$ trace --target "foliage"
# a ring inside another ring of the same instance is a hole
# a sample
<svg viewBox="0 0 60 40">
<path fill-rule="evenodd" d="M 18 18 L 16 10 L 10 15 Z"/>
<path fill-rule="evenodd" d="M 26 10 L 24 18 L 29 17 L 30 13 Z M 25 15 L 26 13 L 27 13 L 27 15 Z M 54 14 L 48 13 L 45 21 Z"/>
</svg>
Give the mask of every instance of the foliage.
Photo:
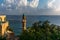
<svg viewBox="0 0 60 40">
<path fill-rule="evenodd" d="M 6 40 L 6 37 L 1 37 L 0 35 L 0 40 Z"/>
<path fill-rule="evenodd" d="M 26 31 L 22 32 L 19 36 L 20 40 L 60 40 L 60 26 L 58 26 L 54 24 L 50 24 L 50 22 L 48 20 L 43 22 L 42 21 L 36 22 L 30 27 L 28 27 Z M 0 37 L 0 40 L 6 40 L 5 36 L 4 38 Z M 12 30 L 10 28 L 7 29 Z"/>
<path fill-rule="evenodd" d="M 20 40 L 60 40 L 60 29 L 59 31 L 60 27 L 59 26 L 52 24 L 50 24 L 50 22 L 48 20 L 43 22 L 42 21 L 36 22 L 31 26 L 33 27 L 29 27 L 24 33 L 23 31 L 19 37 L 20 37 Z"/>
</svg>

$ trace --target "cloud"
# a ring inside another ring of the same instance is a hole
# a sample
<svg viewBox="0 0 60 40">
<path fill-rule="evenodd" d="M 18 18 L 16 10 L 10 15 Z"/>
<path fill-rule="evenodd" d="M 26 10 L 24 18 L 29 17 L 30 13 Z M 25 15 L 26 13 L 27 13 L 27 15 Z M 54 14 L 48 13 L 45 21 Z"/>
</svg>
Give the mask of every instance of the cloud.
<svg viewBox="0 0 60 40">
<path fill-rule="evenodd" d="M 20 0 L 18 4 L 19 8 L 21 6 L 29 6 L 34 8 L 38 7 L 39 1 L 40 0 L 32 0 L 31 2 L 26 0 Z"/>
<path fill-rule="evenodd" d="M 18 6 L 27 6 L 27 0 L 20 0 L 18 4 Z"/>
<path fill-rule="evenodd" d="M 31 14 L 35 13 L 39 3 L 39 0 L 34 0 L 30 1 L 26 0 L 5 0 L 4 3 L 1 3 L 0 8 L 0 13 L 6 14 L 10 15 L 9 14 L 15 15 L 14 14 L 18 15 L 24 13 Z"/>
<path fill-rule="evenodd" d="M 34 8 L 38 7 L 39 1 L 40 0 L 32 0 L 31 2 L 27 0 L 5 0 L 6 4 L 10 4 L 8 5 L 14 4 L 18 6 L 18 7 L 25 6 L 29 6 Z"/>
<path fill-rule="evenodd" d="M 37 8 L 39 3 L 39 0 L 34 0 L 30 1 L 26 0 L 4 0 L 4 2 L 0 4 L 0 6 L 6 9 L 6 10 L 10 10 L 17 9 L 25 7 L 26 9 L 26 7 Z"/>
<path fill-rule="evenodd" d="M 25 7 L 37 8 L 39 3 L 39 0 L 34 0 L 30 1 L 26 0 L 4 0 L 4 3 L 1 3 L 1 6 L 6 8 L 6 10 L 9 10 L 18 9 L 22 7 L 23 9 L 23 7 L 27 8 Z"/>
<path fill-rule="evenodd" d="M 51 8 L 55 9 L 55 11 L 60 11 L 60 7 L 59 3 L 60 5 L 60 0 L 50 0 L 52 1 L 48 1 L 48 7 Z"/>
<path fill-rule="evenodd" d="M 39 0 L 32 0 L 34 1 L 30 2 L 30 6 L 33 7 L 37 7 L 39 3 Z"/>
<path fill-rule="evenodd" d="M 6 0 L 7 3 L 14 3 L 14 0 Z"/>
<path fill-rule="evenodd" d="M 60 0 L 48 0 L 48 4 L 47 1 L 47 0 L 46 1 L 45 3 L 45 0 L 43 0 L 42 4 L 40 1 L 41 0 L 30 0 L 32 1 L 24 0 L 5 0 L 4 3 L 1 3 L 0 8 L 0 12 L 4 13 L 3 12 L 6 14 L 9 14 L 16 15 L 14 14 L 19 15 L 23 13 L 26 13 L 28 15 L 60 15 L 60 12 L 57 11 L 60 11 L 60 7 L 59 3 L 60 5 Z M 39 2 L 40 2 L 40 3 L 39 4 Z M 43 2 L 44 2 L 44 3 L 43 4 Z M 45 8 L 45 6 L 46 6 L 46 7 Z M 37 7 L 38 7 L 38 8 L 37 9 Z"/>
<path fill-rule="evenodd" d="M 48 7 L 53 7 L 53 2 L 54 4 L 55 0 L 49 0 L 48 3 Z"/>
</svg>

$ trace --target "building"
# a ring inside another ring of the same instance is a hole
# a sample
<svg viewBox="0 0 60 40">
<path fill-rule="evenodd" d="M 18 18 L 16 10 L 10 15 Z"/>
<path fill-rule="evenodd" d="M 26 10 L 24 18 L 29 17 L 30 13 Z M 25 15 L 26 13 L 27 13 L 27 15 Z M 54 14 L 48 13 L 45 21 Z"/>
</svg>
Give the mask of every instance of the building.
<svg viewBox="0 0 60 40">
<path fill-rule="evenodd" d="M 6 40 L 15 40 L 15 37 L 14 32 L 13 32 L 9 30 L 7 30 Z"/>
<path fill-rule="evenodd" d="M 8 21 L 6 21 L 6 15 L 0 15 L 0 36 L 4 36 L 5 33 L 7 28 L 9 25 Z"/>
<path fill-rule="evenodd" d="M 4 36 L 6 33 L 6 37 L 8 38 L 5 39 L 10 40 L 19 40 L 19 37 L 16 37 L 15 39 L 15 35 L 13 31 L 9 30 L 9 24 L 7 20 L 6 19 L 6 15 L 0 15 L 0 36 Z M 26 29 L 26 17 L 23 13 L 22 20 L 22 31 L 25 31 Z"/>
<path fill-rule="evenodd" d="M 22 20 L 22 31 L 25 31 L 26 29 L 26 17 L 23 13 Z"/>
</svg>

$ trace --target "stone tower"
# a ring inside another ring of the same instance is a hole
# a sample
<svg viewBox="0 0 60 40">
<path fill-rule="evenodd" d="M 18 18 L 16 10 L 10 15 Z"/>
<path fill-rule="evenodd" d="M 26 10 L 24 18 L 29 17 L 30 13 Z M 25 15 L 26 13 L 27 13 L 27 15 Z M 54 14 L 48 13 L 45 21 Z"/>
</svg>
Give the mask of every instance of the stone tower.
<svg viewBox="0 0 60 40">
<path fill-rule="evenodd" d="M 0 15 L 0 36 L 4 36 L 5 33 L 7 28 L 9 25 L 8 21 L 6 21 L 6 15 Z"/>
<path fill-rule="evenodd" d="M 25 31 L 26 29 L 26 17 L 23 13 L 22 20 L 22 31 Z"/>
</svg>

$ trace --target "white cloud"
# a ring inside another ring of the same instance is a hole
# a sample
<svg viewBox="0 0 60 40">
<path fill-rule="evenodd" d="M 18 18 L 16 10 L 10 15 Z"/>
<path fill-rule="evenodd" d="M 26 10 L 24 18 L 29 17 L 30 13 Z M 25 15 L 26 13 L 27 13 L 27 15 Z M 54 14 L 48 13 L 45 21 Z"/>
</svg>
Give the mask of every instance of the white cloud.
<svg viewBox="0 0 60 40">
<path fill-rule="evenodd" d="M 56 12 L 57 11 L 60 11 L 60 0 L 52 0 L 48 2 L 48 7 L 50 8 L 54 8 Z"/>
<path fill-rule="evenodd" d="M 33 7 L 37 7 L 39 3 L 39 0 L 32 0 L 34 1 L 30 2 L 30 6 Z"/>
<path fill-rule="evenodd" d="M 29 6 L 34 8 L 38 6 L 39 2 L 39 0 L 33 0 L 30 2 L 26 0 L 20 0 L 18 4 L 18 6 L 22 6 L 20 5 L 25 6 Z"/>
<path fill-rule="evenodd" d="M 40 0 L 34 0 L 30 1 L 26 0 L 5 0 L 5 5 L 7 6 L 12 5 L 16 5 L 16 7 L 20 8 L 22 6 L 28 6 L 34 8 L 38 7 L 39 1 Z M 3 7 L 3 4 L 2 5 Z"/>
<path fill-rule="evenodd" d="M 48 7 L 53 7 L 53 3 L 54 5 L 55 0 L 49 0 L 48 3 Z"/>
<path fill-rule="evenodd" d="M 43 6 L 39 5 L 39 0 L 32 0 L 32 1 L 27 1 L 27 0 L 5 0 L 5 2 L 1 4 L 1 7 L 0 10 L 2 10 L 3 13 L 3 9 L 5 12 L 4 13 L 6 12 L 8 15 L 10 12 L 11 14 L 16 14 L 17 13 L 17 14 L 22 14 L 22 13 L 33 14 L 33 15 L 36 14 L 37 15 L 37 14 L 39 15 L 41 13 L 42 15 L 60 15 L 60 12 L 58 12 L 58 14 L 57 13 L 56 11 L 60 11 L 60 5 L 59 4 L 60 4 L 60 0 L 48 0 L 48 6 L 47 6 L 47 4 L 45 6 L 44 3 L 42 4 Z M 45 9 L 44 8 L 40 10 L 40 9 L 37 8 L 38 7 L 38 4 L 39 6 L 44 7 L 46 6 L 46 7 L 50 7 Z M 3 7 L 5 7 L 3 8 Z M 15 9 L 15 8 L 17 8 Z M 43 0 L 44 1 L 44 0 Z M 21 7 L 22 6 L 22 7 Z M 7 12 L 6 11 L 7 11 Z"/>
<path fill-rule="evenodd" d="M 14 3 L 14 0 L 6 0 L 7 3 Z"/>
<path fill-rule="evenodd" d="M 20 0 L 18 4 L 18 6 L 27 6 L 27 0 Z"/>
</svg>

